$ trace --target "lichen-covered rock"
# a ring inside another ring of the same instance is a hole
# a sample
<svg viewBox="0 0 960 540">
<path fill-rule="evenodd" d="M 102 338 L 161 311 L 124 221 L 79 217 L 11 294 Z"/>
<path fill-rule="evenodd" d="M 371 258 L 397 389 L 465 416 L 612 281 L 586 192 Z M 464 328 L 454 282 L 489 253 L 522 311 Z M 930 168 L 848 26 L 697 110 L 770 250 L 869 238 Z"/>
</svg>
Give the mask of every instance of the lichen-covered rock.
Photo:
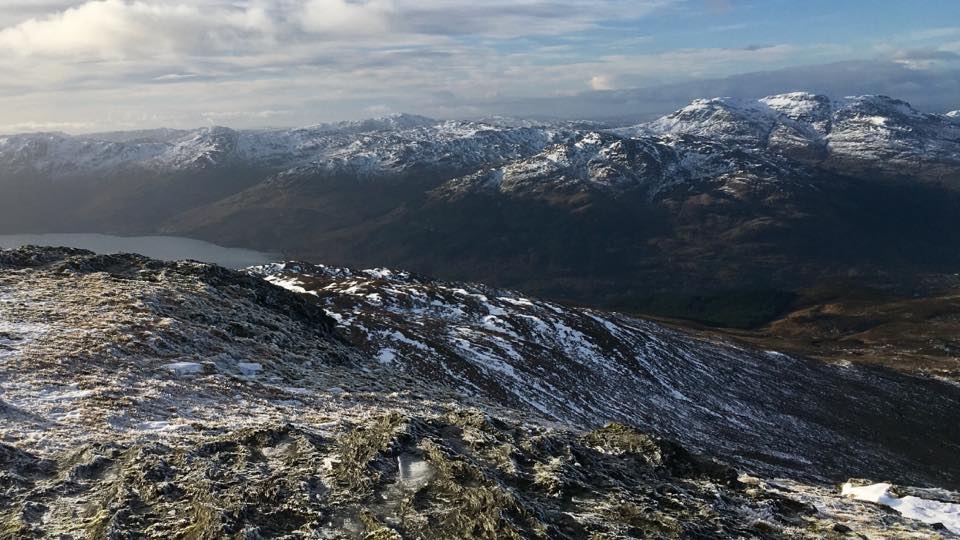
<svg viewBox="0 0 960 540">
<path fill-rule="evenodd" d="M 584 434 L 558 429 L 512 425 L 490 420 L 478 426 L 462 420 L 477 412 L 455 408 L 445 415 L 413 415 L 395 412 L 344 425 L 335 434 L 322 434 L 309 427 L 286 424 L 236 430 L 190 444 L 139 443 L 128 445 L 93 445 L 55 460 L 56 466 L 37 466 L 37 460 L 28 456 L 4 464 L 9 474 L 31 476 L 30 486 L 8 487 L 0 506 L 1 538 L 54 536 L 64 538 L 374 538 L 819 538 L 831 524 L 810 504 L 800 503 L 777 492 L 734 481 L 716 481 L 702 471 L 704 459 L 620 425 Z M 433 472 L 428 481 L 414 486 L 404 484 L 397 457 L 409 453 L 419 454 Z M 613 453 L 590 445 L 609 436 L 612 428 L 622 440 L 647 441 Z M 562 490 L 537 480 L 543 466 L 559 461 L 567 465 L 550 468 Z M 499 445 L 507 443 L 513 448 L 510 467 L 497 457 Z M 483 443 L 466 434 L 473 428 L 489 436 Z M 669 466 L 662 461 L 664 447 L 672 447 Z M 888 515 L 907 532 L 911 527 Z"/>
</svg>

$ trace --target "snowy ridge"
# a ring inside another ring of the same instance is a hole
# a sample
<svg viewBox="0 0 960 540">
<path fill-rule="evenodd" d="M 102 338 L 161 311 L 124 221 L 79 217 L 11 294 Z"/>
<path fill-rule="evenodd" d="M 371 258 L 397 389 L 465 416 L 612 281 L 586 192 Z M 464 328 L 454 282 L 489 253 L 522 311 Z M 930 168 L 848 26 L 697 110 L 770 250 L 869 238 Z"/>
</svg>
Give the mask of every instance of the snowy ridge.
<svg viewBox="0 0 960 540">
<path fill-rule="evenodd" d="M 259 168 L 280 179 L 335 174 L 362 176 L 391 175 L 430 168 L 460 173 L 476 171 L 483 177 L 467 184 L 500 187 L 504 192 L 525 191 L 531 184 L 546 182 L 540 189 L 569 188 L 572 182 L 623 190 L 635 186 L 658 190 L 678 182 L 717 177 L 737 172 L 766 179 L 816 167 L 842 171 L 932 175 L 939 178 L 960 168 L 960 128 L 955 111 L 944 115 L 919 113 L 905 102 L 883 96 L 852 97 L 836 100 L 802 91 L 750 101 L 727 98 L 702 99 L 650 123 L 600 132 L 589 123 L 564 122 L 552 124 L 521 119 L 493 117 L 475 121 L 443 121 L 402 114 L 360 121 L 332 123 L 294 129 L 246 130 L 212 127 L 189 131 L 163 130 L 71 136 L 53 133 L 0 136 L 0 174 L 39 174 L 57 178 L 136 170 L 162 173 L 222 167 Z"/>
<path fill-rule="evenodd" d="M 658 135 L 624 138 L 610 132 L 590 132 L 578 139 L 553 146 L 536 155 L 449 181 L 436 192 L 442 196 L 457 198 L 476 191 L 497 191 L 505 194 L 530 196 L 598 190 L 615 193 L 631 190 L 642 190 L 653 197 L 667 188 L 686 183 L 712 182 L 733 190 L 738 184 L 783 183 L 810 175 L 804 169 L 778 155 L 766 153 L 745 151 L 741 148 L 705 137 Z"/>
<path fill-rule="evenodd" d="M 496 402 L 569 425 L 595 425 L 614 420 L 639 425 L 699 449 L 708 440 L 710 450 L 759 471 L 773 466 L 815 475 L 825 446 L 855 444 L 860 450 L 851 459 L 897 460 L 877 441 L 853 440 L 817 416 L 820 409 L 858 410 L 866 406 L 882 412 L 914 391 L 859 368 L 825 366 L 774 353 L 758 352 L 677 332 L 661 325 L 613 313 L 567 307 L 480 285 L 442 282 L 388 269 L 356 270 L 298 263 L 281 263 L 249 269 L 274 284 L 316 298 L 351 342 L 386 368 L 450 385 L 466 399 Z M 871 389 L 854 398 L 846 395 L 847 385 L 867 385 Z M 764 441 L 761 451 L 755 442 Z"/>
<path fill-rule="evenodd" d="M 504 126 L 482 122 L 439 121 L 407 114 L 390 117 L 285 130 L 261 130 L 239 131 L 223 127 L 214 127 L 184 132 L 167 131 L 132 134 L 128 137 L 116 133 L 75 137 L 62 134 L 33 134 L 0 136 L 0 172 L 44 174 L 55 178 L 87 175 L 105 171 L 137 169 L 161 173 L 221 167 L 257 167 L 289 177 L 305 174 L 340 173 L 372 175 L 398 173 L 412 167 L 441 166 L 455 169 L 474 168 L 530 155 L 570 136 L 568 128 L 538 125 Z"/>
<path fill-rule="evenodd" d="M 536 194 L 547 191 L 605 188 L 617 190 L 643 189 L 654 195 L 667 188 L 684 183 L 714 182 L 726 191 L 736 191 L 745 185 L 777 185 L 808 178 L 823 171 L 854 175 L 872 173 L 940 179 L 960 172 L 960 130 L 954 116 L 919 113 L 905 102 L 882 96 L 863 96 L 834 101 L 825 96 L 796 91 L 752 101 L 729 98 L 700 99 L 675 112 L 646 124 L 598 133 L 589 132 L 529 157 L 452 181 L 439 192 L 454 197 L 478 190 L 494 190 L 509 194 Z"/>
<path fill-rule="evenodd" d="M 500 168 L 484 170 L 467 177 L 450 182 L 444 189 L 451 193 L 460 192 L 474 188 L 492 189 L 507 193 L 538 191 L 558 191 L 583 188 L 620 189 L 646 184 L 661 187 L 679 177 L 681 173 L 676 154 L 671 147 L 657 140 L 623 139 L 607 133 L 589 132 L 575 140 L 552 146 L 537 155 L 513 162 Z"/>
<path fill-rule="evenodd" d="M 652 133 L 664 135 L 689 135 L 720 141 L 741 147 L 750 152 L 770 151 L 805 162 L 814 161 L 830 169 L 853 164 L 890 172 L 905 165 L 920 172 L 942 165 L 960 166 L 960 132 L 949 116 L 919 113 L 906 102 L 883 96 L 857 96 L 834 101 L 825 96 L 796 92 L 750 101 L 721 98 L 698 100 L 683 109 L 650 123 L 633 128 L 633 133 Z M 822 155 L 815 151 L 822 147 Z"/>
</svg>

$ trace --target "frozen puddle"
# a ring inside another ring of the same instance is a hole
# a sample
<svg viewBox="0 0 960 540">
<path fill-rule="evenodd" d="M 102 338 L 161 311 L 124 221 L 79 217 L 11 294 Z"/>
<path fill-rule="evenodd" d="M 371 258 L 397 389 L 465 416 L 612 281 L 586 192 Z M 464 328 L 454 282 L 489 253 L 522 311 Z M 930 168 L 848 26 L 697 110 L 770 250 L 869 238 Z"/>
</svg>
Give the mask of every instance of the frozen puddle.
<svg viewBox="0 0 960 540">
<path fill-rule="evenodd" d="M 857 500 L 881 504 L 897 510 L 902 516 L 920 521 L 929 524 L 941 523 L 954 534 L 960 534 L 960 504 L 930 500 L 912 496 L 897 497 L 890 493 L 891 483 L 881 483 L 859 487 L 855 487 L 849 483 L 845 483 L 842 487 L 842 495 L 855 498 Z"/>
</svg>

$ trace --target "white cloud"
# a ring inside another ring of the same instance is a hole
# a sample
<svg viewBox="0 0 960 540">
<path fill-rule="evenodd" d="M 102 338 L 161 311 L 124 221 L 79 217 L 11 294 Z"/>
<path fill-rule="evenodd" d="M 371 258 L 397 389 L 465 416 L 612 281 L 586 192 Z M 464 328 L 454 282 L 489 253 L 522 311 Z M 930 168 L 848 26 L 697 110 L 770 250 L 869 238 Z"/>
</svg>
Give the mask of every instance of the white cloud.
<svg viewBox="0 0 960 540">
<path fill-rule="evenodd" d="M 34 17 L 0 29 L 0 50 L 18 55 L 60 58 L 91 57 L 105 59 L 145 58 L 176 54 L 195 55 L 241 55 L 278 47 L 308 43 L 338 41 L 348 46 L 357 44 L 356 39 L 376 38 L 376 44 L 423 43 L 425 37 L 441 38 L 464 35 L 507 37 L 537 34 L 559 34 L 589 27 L 600 20 L 618 15 L 638 17 L 659 6 L 677 0 L 639 0 L 628 5 L 619 0 L 604 0 L 590 3 L 567 0 L 488 0 L 481 4 L 460 0 L 279 0 L 272 2 L 253 0 L 226 2 L 214 0 L 91 0 L 57 11 Z"/>
<path fill-rule="evenodd" d="M 153 57 L 175 54 L 202 54 L 230 52 L 247 48 L 252 40 L 261 40 L 272 32 L 272 22 L 261 7 L 203 9 L 200 4 L 112 0 L 96 0 L 48 16 L 30 19 L 0 30 L 0 50 L 19 55 L 47 57 L 62 59 L 85 58 L 118 59 Z"/>
<path fill-rule="evenodd" d="M 609 90 L 613 90 L 615 87 L 613 79 L 610 75 L 595 75 L 589 80 L 589 85 L 592 90 L 600 91 Z"/>
<path fill-rule="evenodd" d="M 38 132 L 68 132 L 89 131 L 95 125 L 87 122 L 20 122 L 20 123 L 0 125 L 0 133 L 8 134 L 13 133 Z"/>
<path fill-rule="evenodd" d="M 302 8 L 302 15 L 301 22 L 305 30 L 334 36 L 353 35 L 370 35 L 384 32 L 390 29 L 391 18 L 396 16 L 399 7 L 391 0 L 370 0 L 363 2 L 356 2 L 345 0 L 308 0 Z"/>
</svg>

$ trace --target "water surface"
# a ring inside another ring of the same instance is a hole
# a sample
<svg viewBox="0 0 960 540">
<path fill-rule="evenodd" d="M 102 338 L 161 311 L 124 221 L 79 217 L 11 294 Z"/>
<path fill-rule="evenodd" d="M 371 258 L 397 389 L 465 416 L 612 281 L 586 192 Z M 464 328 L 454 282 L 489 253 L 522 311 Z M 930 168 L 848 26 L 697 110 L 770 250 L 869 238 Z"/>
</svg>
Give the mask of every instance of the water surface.
<svg viewBox="0 0 960 540">
<path fill-rule="evenodd" d="M 99 234 L 74 233 L 62 234 L 30 234 L 0 235 L 0 248 L 14 248 L 26 245 L 57 246 L 80 248 L 103 254 L 126 253 L 137 253 L 153 258 L 168 261 L 188 259 L 211 263 L 231 268 L 240 268 L 277 261 L 281 258 L 279 254 L 262 252 L 240 248 L 230 248 L 195 239 L 169 236 L 153 236 L 127 237 Z"/>
</svg>

